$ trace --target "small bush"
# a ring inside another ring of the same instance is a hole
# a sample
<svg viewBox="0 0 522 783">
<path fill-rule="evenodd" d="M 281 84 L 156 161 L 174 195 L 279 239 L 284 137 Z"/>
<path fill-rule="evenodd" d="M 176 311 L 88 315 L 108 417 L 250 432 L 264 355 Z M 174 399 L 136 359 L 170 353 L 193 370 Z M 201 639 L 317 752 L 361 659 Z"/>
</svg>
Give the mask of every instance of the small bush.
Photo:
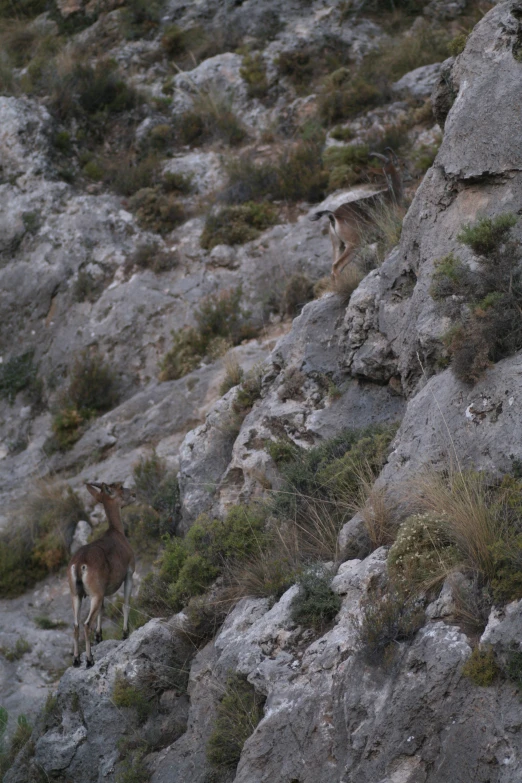
<svg viewBox="0 0 522 783">
<path fill-rule="evenodd" d="M 217 707 L 217 713 L 215 727 L 208 741 L 207 748 L 207 757 L 212 766 L 225 771 L 235 769 L 240 758 L 244 743 L 253 732 L 263 715 L 263 708 L 265 697 L 257 693 L 252 685 L 241 675 L 231 675 L 228 679 L 224 693 Z"/>
<path fill-rule="evenodd" d="M 31 350 L 10 359 L 4 364 L 0 365 L 0 398 L 6 399 L 12 404 L 19 392 L 24 391 L 30 392 L 37 385 L 37 369 L 34 363 L 34 351 Z"/>
<path fill-rule="evenodd" d="M 323 167 L 321 156 L 321 150 L 322 142 L 313 141 L 301 141 L 289 151 L 283 154 L 278 165 L 278 185 L 273 194 L 275 198 L 291 201 L 306 200 L 314 203 L 321 200 L 326 196 L 328 181 L 328 173 Z"/>
<path fill-rule="evenodd" d="M 158 187 L 147 187 L 140 190 L 129 199 L 129 207 L 135 212 L 138 223 L 142 228 L 162 234 L 169 233 L 186 219 L 185 208 L 172 194 L 166 194 Z"/>
<path fill-rule="evenodd" d="M 407 593 L 430 588 L 440 583 L 459 560 L 458 551 L 449 542 L 445 531 L 446 525 L 438 516 L 432 514 L 416 514 L 407 518 L 400 527 L 395 541 L 390 550 L 387 563 L 389 576 L 397 589 Z"/>
<path fill-rule="evenodd" d="M 279 388 L 278 395 L 283 402 L 290 399 L 302 398 L 303 386 L 307 379 L 304 373 L 303 373 L 295 366 L 286 369 L 283 378 L 283 382 Z"/>
<path fill-rule="evenodd" d="M 89 179 L 96 182 L 99 182 L 103 180 L 105 175 L 105 169 L 96 161 L 92 160 L 85 164 L 82 170 L 83 174 Z"/>
<path fill-rule="evenodd" d="M 123 19 L 123 30 L 126 37 L 131 40 L 134 40 L 154 34 L 160 24 L 162 11 L 162 4 L 161 0 L 126 0 Z"/>
<path fill-rule="evenodd" d="M 462 674 L 470 679 L 476 685 L 486 687 L 493 684 L 500 674 L 500 669 L 496 661 L 494 653 L 492 648 L 482 649 L 478 647 L 473 650 L 470 657 L 466 662 L 462 670 Z"/>
<path fill-rule="evenodd" d="M 173 347 L 167 352 L 160 365 L 160 381 L 176 380 L 195 369 L 206 355 L 212 352 L 213 343 L 220 339 L 229 347 L 254 336 L 258 332 L 250 320 L 250 314 L 240 307 L 242 292 L 239 287 L 233 290 L 210 296 L 203 300 L 195 314 L 197 328 L 190 327 L 173 334 Z"/>
<path fill-rule="evenodd" d="M 263 98 L 266 94 L 268 89 L 268 85 L 266 73 L 266 65 L 263 57 L 261 53 L 248 53 L 243 56 L 243 62 L 240 70 L 240 74 L 247 84 L 247 89 L 249 97 L 254 98 Z"/>
<path fill-rule="evenodd" d="M 32 650 L 32 647 L 24 637 L 19 637 L 13 647 L 0 647 L 1 654 L 10 662 L 18 661 L 26 654 Z"/>
<path fill-rule="evenodd" d="M 325 570 L 310 569 L 303 574 L 299 580 L 300 591 L 292 603 L 292 618 L 296 623 L 313 628 L 317 631 L 323 631 L 334 619 L 341 607 L 342 601 L 339 595 L 333 592 L 331 588 L 331 575 Z"/>
<path fill-rule="evenodd" d="M 276 465 L 278 465 L 295 460 L 298 455 L 298 448 L 290 439 L 269 440 L 265 445 L 266 450 Z"/>
<path fill-rule="evenodd" d="M 52 425 L 54 438 L 59 449 L 65 450 L 71 447 L 82 435 L 84 426 L 94 417 L 99 415 L 114 407 L 119 399 L 118 385 L 114 373 L 105 363 L 99 354 L 86 349 L 76 360 L 72 368 L 70 381 L 67 389 L 62 396 L 61 402 L 62 408 L 55 413 Z"/>
<path fill-rule="evenodd" d="M 149 269 L 158 274 L 169 271 L 177 267 L 179 263 L 179 258 L 176 252 L 161 250 L 157 242 L 139 244 L 131 257 L 126 261 L 125 268 L 129 273 L 135 265 L 140 269 Z"/>
<path fill-rule="evenodd" d="M 130 709 L 136 712 L 139 724 L 143 724 L 152 712 L 153 706 L 152 701 L 144 694 L 142 690 L 128 682 L 122 674 L 118 673 L 113 687 L 112 700 L 116 707 Z"/>
<path fill-rule="evenodd" d="M 355 117 L 361 112 L 369 109 L 382 103 L 383 97 L 381 89 L 361 75 L 354 75 L 346 68 L 342 68 L 330 75 L 325 81 L 319 100 L 318 112 L 321 119 L 326 126 Z"/>
<path fill-rule="evenodd" d="M 253 406 L 256 400 L 261 398 L 263 370 L 261 366 L 254 366 L 247 374 L 242 381 L 232 405 L 233 412 L 243 419 Z"/>
<path fill-rule="evenodd" d="M 505 666 L 503 668 L 503 672 L 506 678 L 515 684 L 519 690 L 522 688 L 522 653 L 515 644 L 514 648 L 509 650 Z"/>
<path fill-rule="evenodd" d="M 154 513 L 147 523 L 147 515 L 139 514 L 140 520 L 138 524 L 134 523 L 132 535 L 136 536 L 141 527 L 141 538 L 146 540 L 149 536 L 157 539 L 166 534 L 172 534 L 176 527 L 179 516 L 179 489 L 176 475 L 168 473 L 165 462 L 154 453 L 150 458 L 141 460 L 134 468 L 134 480 L 138 501 L 149 507 Z"/>
<path fill-rule="evenodd" d="M 411 599 L 405 598 L 402 594 L 395 592 L 386 593 L 381 590 L 375 590 L 366 596 L 361 603 L 362 613 L 360 619 L 355 620 L 355 627 L 359 648 L 365 661 L 371 664 L 390 664 L 396 643 L 411 640 L 415 635 L 424 622 L 424 610 Z"/>
<path fill-rule="evenodd" d="M 304 46 L 294 50 L 281 53 L 276 62 L 279 73 L 290 81 L 299 94 L 308 94 L 313 91 L 314 85 L 319 78 L 340 67 L 349 63 L 350 57 L 346 47 L 342 40 L 332 37 L 327 37 L 320 46 Z"/>
<path fill-rule="evenodd" d="M 220 244 L 236 245 L 245 243 L 256 239 L 260 233 L 273 225 L 277 220 L 277 211 L 271 204 L 261 204 L 253 202 L 248 202 L 239 206 L 233 206 L 225 207 L 207 217 L 200 241 L 201 247 L 209 250 Z"/>
<path fill-rule="evenodd" d="M 158 158 L 154 155 L 148 155 L 138 161 L 128 155 L 123 155 L 112 159 L 104 160 L 104 179 L 107 185 L 123 196 L 130 197 L 145 189 L 153 189 L 157 176 Z"/>
<path fill-rule="evenodd" d="M 520 266 L 520 244 L 511 238 L 511 231 L 517 219 L 514 215 L 507 213 L 494 218 L 481 218 L 473 225 L 464 226 L 458 238 L 478 255 L 477 269 L 469 268 L 451 254 L 437 264 L 433 278 L 431 293 L 441 304 L 442 310 L 454 320 L 452 327 L 443 340 L 452 359 L 452 369 L 459 379 L 467 383 L 475 383 L 490 364 L 516 352 L 522 347 L 522 276 Z"/>
</svg>

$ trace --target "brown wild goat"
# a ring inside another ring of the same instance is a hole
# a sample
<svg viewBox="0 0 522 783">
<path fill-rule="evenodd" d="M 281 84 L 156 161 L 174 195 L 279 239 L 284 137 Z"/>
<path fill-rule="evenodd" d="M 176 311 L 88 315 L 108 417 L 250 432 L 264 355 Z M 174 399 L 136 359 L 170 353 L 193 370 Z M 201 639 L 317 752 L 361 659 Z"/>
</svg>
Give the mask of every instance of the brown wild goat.
<svg viewBox="0 0 522 783">
<path fill-rule="evenodd" d="M 90 597 L 90 609 L 84 624 L 86 651 L 86 666 L 91 667 L 94 662 L 91 651 L 90 632 L 95 620 L 97 621 L 95 639 L 96 643 L 102 641 L 102 617 L 104 597 L 115 593 L 124 581 L 124 608 L 123 639 L 128 637 L 128 623 L 133 574 L 135 567 L 134 553 L 125 535 L 121 519 L 120 508 L 135 501 L 135 494 L 120 483 L 111 484 L 88 482 L 87 489 L 97 502 L 103 505 L 109 524 L 108 530 L 93 542 L 83 546 L 73 555 L 67 570 L 74 612 L 74 649 L 73 666 L 80 666 L 79 645 L 79 624 L 82 598 Z"/>
<path fill-rule="evenodd" d="M 372 151 L 369 156 L 377 157 L 384 162 L 383 169 L 387 184 L 387 189 L 378 192 L 354 201 L 342 204 L 334 210 L 322 210 L 311 216 L 310 220 L 314 221 L 319 220 L 322 216 L 327 215 L 330 222 L 330 236 L 333 248 L 332 276 L 336 278 L 344 267 L 352 260 L 352 256 L 358 246 L 362 229 L 372 224 L 377 210 L 386 201 L 401 205 L 403 198 L 403 190 L 398 158 L 391 148 L 385 148 L 386 156 Z"/>
</svg>

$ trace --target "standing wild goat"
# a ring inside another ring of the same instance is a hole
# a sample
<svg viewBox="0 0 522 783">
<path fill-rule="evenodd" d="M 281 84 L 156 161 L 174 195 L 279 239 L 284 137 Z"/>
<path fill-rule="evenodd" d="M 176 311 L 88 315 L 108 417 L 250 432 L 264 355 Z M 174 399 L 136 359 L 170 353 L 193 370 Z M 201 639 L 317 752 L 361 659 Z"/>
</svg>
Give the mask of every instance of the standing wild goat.
<svg viewBox="0 0 522 783">
<path fill-rule="evenodd" d="M 97 619 L 95 639 L 96 643 L 102 641 L 102 617 L 104 597 L 115 593 L 124 581 L 124 610 L 123 639 L 128 637 L 128 623 L 133 574 L 135 567 L 134 553 L 124 533 L 120 512 L 121 508 L 135 500 L 135 494 L 120 483 L 109 484 L 89 482 L 86 487 L 96 501 L 102 504 L 105 510 L 109 525 L 108 530 L 94 541 L 81 547 L 72 557 L 67 570 L 74 612 L 74 649 L 73 666 L 80 666 L 79 645 L 79 624 L 82 598 L 90 596 L 90 610 L 84 625 L 86 648 L 86 666 L 90 667 L 94 663 L 91 651 L 90 634 L 92 626 Z"/>
<path fill-rule="evenodd" d="M 319 220 L 322 216 L 327 215 L 330 222 L 330 237 L 332 242 L 334 259 L 332 266 L 332 275 L 335 279 L 344 267 L 351 261 L 351 257 L 359 243 L 361 230 L 373 223 L 376 211 L 386 201 L 401 205 L 403 196 L 402 179 L 399 168 L 399 161 L 392 148 L 385 148 L 386 155 L 374 152 L 368 154 L 384 161 L 383 170 L 387 184 L 387 189 L 378 192 L 354 201 L 342 204 L 334 210 L 322 210 L 311 216 L 310 220 L 314 221 Z"/>
</svg>

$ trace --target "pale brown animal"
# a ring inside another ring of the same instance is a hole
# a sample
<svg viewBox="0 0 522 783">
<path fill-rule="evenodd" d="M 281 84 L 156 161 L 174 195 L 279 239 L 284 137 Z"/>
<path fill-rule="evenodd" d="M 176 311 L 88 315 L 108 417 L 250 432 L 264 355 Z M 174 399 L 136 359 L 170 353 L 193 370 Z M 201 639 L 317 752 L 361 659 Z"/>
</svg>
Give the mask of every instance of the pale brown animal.
<svg viewBox="0 0 522 783">
<path fill-rule="evenodd" d="M 332 276 L 336 278 L 342 270 L 351 260 L 360 240 L 361 232 L 364 228 L 372 224 L 376 210 L 386 201 L 401 205 L 403 198 L 403 188 L 398 159 L 391 148 L 385 148 L 386 155 L 374 152 L 369 154 L 384 161 L 383 170 L 388 188 L 358 200 L 342 204 L 334 210 L 322 210 L 311 216 L 310 220 L 314 221 L 319 220 L 322 216 L 327 215 L 330 223 L 329 227 L 333 250 Z"/>
<path fill-rule="evenodd" d="M 135 567 L 134 553 L 125 535 L 121 519 L 121 508 L 135 500 L 135 494 L 120 483 L 109 484 L 89 482 L 86 487 L 96 501 L 102 504 L 106 513 L 109 525 L 108 530 L 93 542 L 83 546 L 73 555 L 67 570 L 74 615 L 74 641 L 73 666 L 80 666 L 79 645 L 79 626 L 82 598 L 90 597 L 90 609 L 84 624 L 84 629 L 86 648 L 86 666 L 91 667 L 94 662 L 91 651 L 90 633 L 93 623 L 97 621 L 95 639 L 96 643 L 102 641 L 102 617 L 104 598 L 115 593 L 124 582 L 124 608 L 123 639 L 128 637 L 128 623 L 133 574 Z"/>
</svg>

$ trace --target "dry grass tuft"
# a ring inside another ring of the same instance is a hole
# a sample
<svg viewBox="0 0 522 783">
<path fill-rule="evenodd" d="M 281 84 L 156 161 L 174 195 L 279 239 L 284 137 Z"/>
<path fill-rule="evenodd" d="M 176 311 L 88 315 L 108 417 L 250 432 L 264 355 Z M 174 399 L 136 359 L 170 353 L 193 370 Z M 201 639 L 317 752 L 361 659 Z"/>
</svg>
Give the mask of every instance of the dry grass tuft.
<svg viewBox="0 0 522 783">
<path fill-rule="evenodd" d="M 348 304 L 352 294 L 358 287 L 364 276 L 360 269 L 355 264 L 351 263 L 342 269 L 340 274 L 330 280 L 330 288 L 334 293 L 338 295 L 343 305 Z"/>
</svg>

